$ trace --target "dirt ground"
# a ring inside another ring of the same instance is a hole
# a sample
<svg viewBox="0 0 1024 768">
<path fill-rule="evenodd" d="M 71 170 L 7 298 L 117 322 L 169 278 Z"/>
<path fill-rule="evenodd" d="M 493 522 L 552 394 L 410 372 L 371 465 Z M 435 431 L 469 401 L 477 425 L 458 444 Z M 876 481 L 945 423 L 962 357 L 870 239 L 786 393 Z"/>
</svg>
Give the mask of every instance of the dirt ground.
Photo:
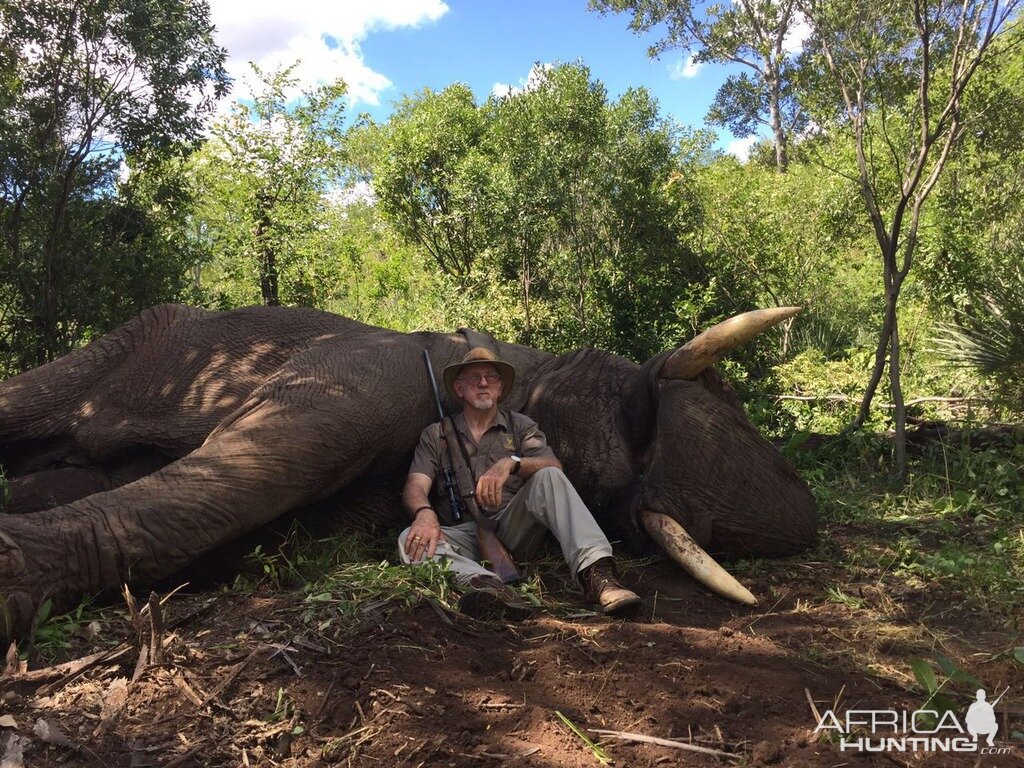
<svg viewBox="0 0 1024 768">
<path fill-rule="evenodd" d="M 982 766 L 1000 768 L 1024 765 L 1024 742 L 1004 738 L 1014 730 L 1024 731 L 1024 668 L 999 652 L 1020 641 L 977 618 L 936 611 L 932 595 L 889 595 L 910 611 L 887 627 L 844 604 L 821 601 L 821 587 L 829 576 L 824 564 L 796 563 L 785 584 L 746 578 L 761 604 L 749 610 L 707 594 L 664 562 L 628 571 L 624 579 L 645 596 L 643 611 L 634 621 L 612 620 L 571 610 L 545 611 L 518 625 L 478 622 L 424 600 L 410 608 L 380 601 L 362 606 L 359 624 L 322 631 L 302 620 L 301 595 L 264 590 L 245 596 L 227 592 L 176 594 L 164 605 L 163 663 L 138 666 L 139 651 L 130 624 L 113 622 L 77 650 L 79 656 L 109 648 L 108 655 L 79 670 L 75 665 L 10 674 L 0 684 L 0 765 L 194 768 L 198 766 L 538 766 L 597 766 L 600 759 L 565 720 L 599 742 L 615 766 Z M 945 655 L 1010 692 L 999 704 L 1000 745 L 1010 753 L 991 757 L 912 753 L 863 754 L 847 751 L 813 731 L 817 713 L 855 709 L 916 709 L 926 698 L 909 677 L 907 659 L 922 652 L 922 637 Z M 599 734 L 596 728 L 665 739 L 715 752 L 711 754 Z M 917 605 L 931 616 L 926 630 L 914 613 Z"/>
</svg>

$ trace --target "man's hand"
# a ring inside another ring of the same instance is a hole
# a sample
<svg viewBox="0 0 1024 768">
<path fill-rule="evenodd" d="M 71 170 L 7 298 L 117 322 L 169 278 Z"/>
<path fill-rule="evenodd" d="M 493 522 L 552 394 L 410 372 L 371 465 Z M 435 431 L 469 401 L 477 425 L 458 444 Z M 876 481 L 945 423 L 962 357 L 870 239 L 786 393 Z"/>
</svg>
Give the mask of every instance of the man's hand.
<svg viewBox="0 0 1024 768">
<path fill-rule="evenodd" d="M 500 508 L 502 497 L 502 490 L 511 473 L 514 463 L 510 458 L 504 458 L 496 462 L 478 480 L 475 493 L 478 503 L 489 510 L 494 511 Z"/>
<path fill-rule="evenodd" d="M 417 513 L 405 542 L 405 549 L 412 563 L 432 558 L 439 543 L 445 540 L 436 513 L 431 509 L 422 509 Z"/>
</svg>

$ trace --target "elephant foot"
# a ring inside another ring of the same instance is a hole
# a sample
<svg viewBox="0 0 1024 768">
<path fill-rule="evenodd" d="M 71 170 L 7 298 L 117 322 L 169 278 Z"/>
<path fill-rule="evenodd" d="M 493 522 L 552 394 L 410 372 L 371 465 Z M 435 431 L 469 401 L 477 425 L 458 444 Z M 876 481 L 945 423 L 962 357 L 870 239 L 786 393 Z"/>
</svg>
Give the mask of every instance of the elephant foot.
<svg viewBox="0 0 1024 768">
<path fill-rule="evenodd" d="M 18 586 L 19 577 L 24 579 L 26 568 L 25 560 L 20 547 L 4 532 L 0 530 L 0 642 L 3 646 L 0 652 L 6 651 L 6 645 L 13 639 L 25 637 L 31 631 L 31 623 L 35 614 L 36 605 L 30 594 Z"/>
</svg>

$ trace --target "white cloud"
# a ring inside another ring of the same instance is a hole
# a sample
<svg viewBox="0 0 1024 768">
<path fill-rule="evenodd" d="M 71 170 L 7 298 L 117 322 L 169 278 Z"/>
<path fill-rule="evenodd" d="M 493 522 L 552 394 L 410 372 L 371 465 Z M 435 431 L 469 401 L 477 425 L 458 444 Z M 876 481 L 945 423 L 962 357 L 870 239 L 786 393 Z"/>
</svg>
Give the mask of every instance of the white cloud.
<svg viewBox="0 0 1024 768">
<path fill-rule="evenodd" d="M 680 59 L 675 62 L 669 69 L 669 77 L 674 80 L 683 79 L 690 79 L 696 77 L 703 65 L 701 62 L 695 61 L 695 56 L 691 54 L 686 60 Z"/>
<path fill-rule="evenodd" d="M 367 66 L 359 44 L 372 31 L 418 26 L 436 21 L 449 10 L 444 0 L 377 0 L 373 3 L 345 2 L 324 3 L 315 0 L 211 0 L 211 18 L 217 29 L 217 41 L 228 49 L 227 71 L 237 80 L 232 95 L 235 99 L 249 96 L 244 79 L 251 60 L 266 70 L 275 70 L 302 61 L 293 73 L 302 88 L 341 77 L 348 83 L 351 104 L 378 105 L 381 92 L 392 84 L 387 77 Z"/>
<path fill-rule="evenodd" d="M 329 203 L 337 206 L 344 207 L 357 203 L 375 204 L 377 199 L 375 192 L 371 184 L 365 181 L 358 181 L 346 187 L 338 187 L 328 192 L 325 196 Z"/>
<path fill-rule="evenodd" d="M 746 161 L 749 157 L 749 154 L 752 147 L 760 138 L 756 135 L 741 139 L 735 139 L 726 146 L 725 153 L 733 155 L 742 161 Z"/>
<path fill-rule="evenodd" d="M 553 69 L 555 65 L 548 63 L 536 63 L 531 68 L 525 78 L 521 78 L 518 87 L 503 83 L 496 83 L 492 86 L 491 95 L 500 98 L 517 95 L 526 91 L 536 90 L 547 78 L 547 73 Z"/>
<path fill-rule="evenodd" d="M 806 40 L 811 36 L 812 28 L 804 15 L 797 12 L 788 32 L 783 41 L 783 48 L 786 53 L 800 53 Z"/>
</svg>

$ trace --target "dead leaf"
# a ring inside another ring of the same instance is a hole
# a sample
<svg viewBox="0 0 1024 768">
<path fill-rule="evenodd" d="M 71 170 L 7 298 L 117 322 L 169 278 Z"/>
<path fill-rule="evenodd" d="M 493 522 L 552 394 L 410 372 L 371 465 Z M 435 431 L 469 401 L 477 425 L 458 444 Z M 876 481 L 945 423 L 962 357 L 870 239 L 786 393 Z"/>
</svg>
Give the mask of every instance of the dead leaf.
<svg viewBox="0 0 1024 768">
<path fill-rule="evenodd" d="M 6 653 L 5 662 L 4 676 L 10 676 L 16 674 L 19 670 L 19 664 L 17 643 L 12 641 Z"/>
<path fill-rule="evenodd" d="M 23 760 L 24 738 L 16 734 L 11 734 L 8 738 L 3 756 L 0 760 L 0 768 L 23 768 L 24 765 Z"/>
<path fill-rule="evenodd" d="M 100 717 L 103 722 L 109 721 L 123 708 L 127 700 L 128 694 L 128 680 L 122 676 L 112 681 L 104 693 Z"/>
<path fill-rule="evenodd" d="M 38 738 L 47 743 L 65 747 L 74 748 L 74 744 L 70 740 L 60 729 L 41 718 L 36 721 L 33 731 Z"/>
<path fill-rule="evenodd" d="M 0 727 L 7 728 L 17 728 L 17 724 L 14 718 L 10 715 L 4 715 L 0 717 Z"/>
</svg>

